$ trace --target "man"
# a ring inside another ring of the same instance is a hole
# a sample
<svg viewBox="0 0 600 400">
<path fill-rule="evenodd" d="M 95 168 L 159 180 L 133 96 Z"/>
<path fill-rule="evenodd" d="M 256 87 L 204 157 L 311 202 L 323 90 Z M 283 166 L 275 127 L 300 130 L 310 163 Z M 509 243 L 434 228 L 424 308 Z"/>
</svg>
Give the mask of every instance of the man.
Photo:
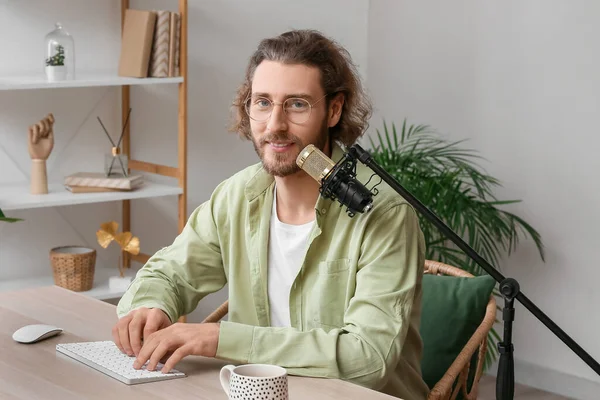
<svg viewBox="0 0 600 400">
<path fill-rule="evenodd" d="M 154 370 L 159 362 L 165 362 L 162 371 L 169 372 L 186 355 L 215 357 L 237 363 L 269 363 L 285 367 L 290 374 L 343 379 L 406 399 L 425 399 L 429 390 L 420 376 L 421 342 L 419 332 L 424 243 L 414 209 L 383 183 L 370 212 L 350 218 L 338 204 L 320 197 L 319 184 L 298 167 L 295 159 L 305 146 L 312 143 L 337 162 L 344 154 L 337 141 L 350 146 L 364 133 L 371 108 L 347 51 L 315 31 L 293 31 L 262 41 L 251 59 L 235 102 L 237 116 L 233 129 L 251 141 L 262 162 L 243 170 L 219 185 L 209 200 L 196 209 L 173 244 L 157 252 L 140 271 L 118 306 L 119 320 L 112 331 L 115 343 L 124 352 L 137 357 L 134 366 Z M 222 288 L 227 282 L 229 287 L 229 320 L 211 324 L 173 323 L 181 316 L 192 312 L 203 297 Z M 365 167 L 357 165 L 357 178 L 364 183 L 373 173 Z"/>
</svg>

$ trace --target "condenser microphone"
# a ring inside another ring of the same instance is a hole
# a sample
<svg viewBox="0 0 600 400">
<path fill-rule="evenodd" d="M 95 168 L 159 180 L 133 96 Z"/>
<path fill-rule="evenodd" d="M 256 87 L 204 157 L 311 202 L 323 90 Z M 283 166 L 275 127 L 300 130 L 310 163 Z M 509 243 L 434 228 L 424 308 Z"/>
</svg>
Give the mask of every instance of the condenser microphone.
<svg viewBox="0 0 600 400">
<path fill-rule="evenodd" d="M 320 191 L 323 196 L 337 201 L 347 208 L 348 215 L 352 216 L 357 212 L 364 213 L 372 210 L 373 194 L 365 186 L 355 179 L 354 167 L 344 162 L 345 158 L 336 163 L 328 157 L 316 147 L 310 144 L 301 151 L 296 160 L 297 165 L 320 184 Z"/>
</svg>

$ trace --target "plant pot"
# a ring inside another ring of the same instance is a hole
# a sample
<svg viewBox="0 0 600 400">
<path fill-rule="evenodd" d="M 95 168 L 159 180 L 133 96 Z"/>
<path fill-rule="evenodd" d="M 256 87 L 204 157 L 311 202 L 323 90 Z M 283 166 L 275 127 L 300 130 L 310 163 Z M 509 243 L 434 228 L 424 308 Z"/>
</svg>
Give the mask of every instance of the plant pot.
<svg viewBox="0 0 600 400">
<path fill-rule="evenodd" d="M 90 290 L 93 286 L 93 281 L 95 269 L 96 251 L 90 248 L 77 246 L 65 246 L 53 248 L 50 252 L 50 257 L 55 285 L 77 292 Z"/>
<path fill-rule="evenodd" d="M 67 75 L 67 71 L 66 66 L 46 66 L 45 69 L 47 80 L 50 82 L 61 81 L 65 80 Z"/>
</svg>

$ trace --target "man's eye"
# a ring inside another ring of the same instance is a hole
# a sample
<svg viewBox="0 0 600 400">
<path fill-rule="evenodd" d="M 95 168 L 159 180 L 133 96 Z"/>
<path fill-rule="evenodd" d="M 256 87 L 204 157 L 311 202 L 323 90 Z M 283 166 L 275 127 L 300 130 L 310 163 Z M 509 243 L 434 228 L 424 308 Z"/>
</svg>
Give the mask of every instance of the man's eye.
<svg viewBox="0 0 600 400">
<path fill-rule="evenodd" d="M 301 100 L 294 100 L 288 103 L 288 106 L 296 111 L 301 110 L 308 108 L 308 104 L 305 101 Z"/>
<path fill-rule="evenodd" d="M 270 102 L 268 100 L 264 99 L 259 99 L 255 101 L 255 105 L 262 108 L 266 108 L 270 106 Z"/>
</svg>

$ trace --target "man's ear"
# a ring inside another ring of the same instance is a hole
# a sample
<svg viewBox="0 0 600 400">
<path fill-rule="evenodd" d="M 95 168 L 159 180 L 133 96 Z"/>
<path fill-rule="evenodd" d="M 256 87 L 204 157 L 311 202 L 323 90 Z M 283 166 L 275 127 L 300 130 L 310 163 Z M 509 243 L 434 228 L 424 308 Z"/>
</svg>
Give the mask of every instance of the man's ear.
<svg viewBox="0 0 600 400">
<path fill-rule="evenodd" d="M 345 99 L 344 93 L 339 93 L 329 102 L 328 117 L 328 127 L 331 128 L 337 125 L 341 117 L 343 106 Z"/>
</svg>

